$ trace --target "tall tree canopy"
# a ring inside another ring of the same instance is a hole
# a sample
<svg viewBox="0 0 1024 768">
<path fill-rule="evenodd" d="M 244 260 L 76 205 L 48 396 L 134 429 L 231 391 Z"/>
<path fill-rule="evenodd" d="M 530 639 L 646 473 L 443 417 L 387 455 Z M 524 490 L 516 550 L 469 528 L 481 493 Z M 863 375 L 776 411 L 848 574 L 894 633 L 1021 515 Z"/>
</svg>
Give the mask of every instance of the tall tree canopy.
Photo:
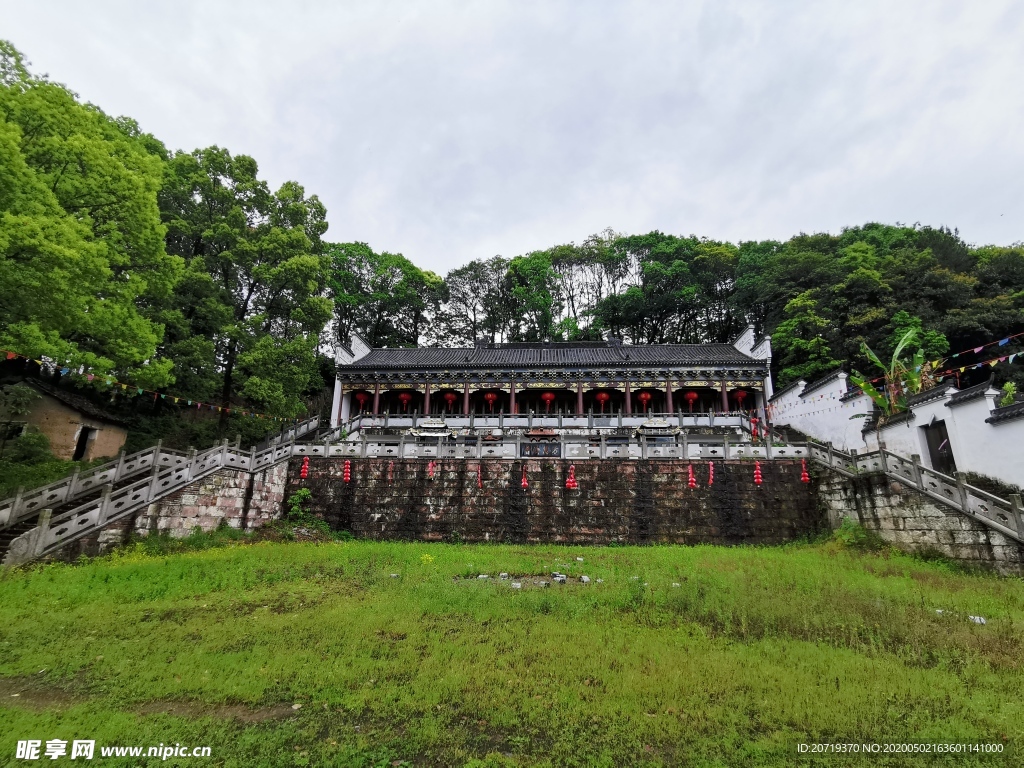
<svg viewBox="0 0 1024 768">
<path fill-rule="evenodd" d="M 166 253 L 156 196 L 162 181 L 162 144 L 140 132 L 132 120 L 110 118 L 96 107 L 81 104 L 67 88 L 29 75 L 19 54 L 6 42 L 0 49 L 0 344 L 35 358 L 51 358 L 102 373 L 122 375 L 145 386 L 161 386 L 171 381 L 171 361 L 156 354 L 164 331 L 155 317 L 154 306 L 169 297 L 181 271 L 181 260 Z"/>
<path fill-rule="evenodd" d="M 331 303 L 324 294 L 330 266 L 320 238 L 327 228 L 325 207 L 295 182 L 286 182 L 275 193 L 259 178 L 256 160 L 214 147 L 189 153 L 177 153 L 168 159 L 160 202 L 167 231 L 167 250 L 185 260 L 185 270 L 161 316 L 168 328 L 162 350 L 173 361 L 181 381 L 196 399 L 217 397 L 228 408 L 243 400 L 278 415 L 295 416 L 302 412 L 301 394 L 319 379 L 316 356 L 323 329 L 331 317 Z"/>
</svg>

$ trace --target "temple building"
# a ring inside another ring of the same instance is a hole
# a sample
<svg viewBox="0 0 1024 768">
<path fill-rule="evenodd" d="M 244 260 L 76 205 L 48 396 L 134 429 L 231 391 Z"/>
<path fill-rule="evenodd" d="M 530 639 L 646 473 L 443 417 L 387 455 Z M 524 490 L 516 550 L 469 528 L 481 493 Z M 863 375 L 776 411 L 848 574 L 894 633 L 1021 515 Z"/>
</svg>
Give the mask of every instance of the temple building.
<svg viewBox="0 0 1024 768">
<path fill-rule="evenodd" d="M 588 414 L 623 415 L 627 417 L 728 412 L 761 413 L 772 392 L 769 369 L 771 358 L 770 336 L 757 339 L 751 325 L 730 344 L 625 345 L 616 339 L 590 342 L 488 343 L 462 348 L 371 348 L 357 335 L 337 349 L 332 425 L 344 424 L 358 414 L 435 415 L 451 422 L 471 417 L 525 414 L 581 416 Z"/>
</svg>

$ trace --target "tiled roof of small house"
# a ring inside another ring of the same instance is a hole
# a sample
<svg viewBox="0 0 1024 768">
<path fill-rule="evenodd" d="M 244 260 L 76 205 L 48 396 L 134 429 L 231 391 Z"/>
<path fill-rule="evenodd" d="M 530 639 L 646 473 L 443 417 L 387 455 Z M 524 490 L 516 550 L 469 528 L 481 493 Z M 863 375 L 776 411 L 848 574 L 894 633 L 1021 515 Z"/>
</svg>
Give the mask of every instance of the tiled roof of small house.
<svg viewBox="0 0 1024 768">
<path fill-rule="evenodd" d="M 953 394 L 949 401 L 944 404 L 948 407 L 956 406 L 969 401 L 977 399 L 985 395 L 992 387 L 992 378 L 981 384 L 961 390 Z"/>
<path fill-rule="evenodd" d="M 37 380 L 27 380 L 25 383 L 46 395 L 50 396 L 82 414 L 92 418 L 123 426 L 128 424 L 127 420 L 104 410 L 83 395 Z"/>
<path fill-rule="evenodd" d="M 995 424 L 1020 418 L 1024 418 L 1024 401 L 1020 401 L 1004 407 L 994 409 L 989 417 L 986 418 L 986 423 Z"/>
</svg>

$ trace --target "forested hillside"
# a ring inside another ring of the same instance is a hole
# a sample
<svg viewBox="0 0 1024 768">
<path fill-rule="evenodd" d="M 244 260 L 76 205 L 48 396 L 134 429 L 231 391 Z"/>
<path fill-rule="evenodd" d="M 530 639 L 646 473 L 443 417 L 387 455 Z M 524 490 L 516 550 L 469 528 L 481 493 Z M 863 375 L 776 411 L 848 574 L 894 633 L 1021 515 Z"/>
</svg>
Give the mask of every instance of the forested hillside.
<svg viewBox="0 0 1024 768">
<path fill-rule="evenodd" d="M 863 340 L 883 355 L 906 328 L 919 327 L 929 360 L 1024 332 L 1024 246 L 970 246 L 946 226 L 865 224 L 834 234 L 798 234 L 786 241 L 722 242 L 692 235 L 604 233 L 510 258 L 484 255 L 441 276 L 396 253 L 375 252 L 369 244 L 328 242 L 325 206 L 295 181 L 273 189 L 260 177 L 257 160 L 219 147 L 173 152 L 129 118 L 112 118 L 63 86 L 33 75 L 12 45 L 0 42 L 0 348 L 7 353 L 0 374 L 8 382 L 24 375 L 67 376 L 112 407 L 135 414 L 136 432 L 149 440 L 175 430 L 185 403 L 200 402 L 221 409 L 203 421 L 204 435 L 266 432 L 276 419 L 302 417 L 330 375 L 332 342 L 356 330 L 375 346 L 472 344 L 476 340 L 596 339 L 611 333 L 632 343 L 727 342 L 749 323 L 773 337 L 778 384 L 816 376 L 841 365 L 866 366 L 859 348 Z M 1000 378 L 1024 381 L 1017 364 L 992 368 Z M 987 367 L 963 371 L 965 383 L 990 375 Z M 1023 347 L 1013 338 L 999 353 L 1007 356 Z M 981 360 L 964 354 L 956 364 L 970 366 Z"/>
</svg>

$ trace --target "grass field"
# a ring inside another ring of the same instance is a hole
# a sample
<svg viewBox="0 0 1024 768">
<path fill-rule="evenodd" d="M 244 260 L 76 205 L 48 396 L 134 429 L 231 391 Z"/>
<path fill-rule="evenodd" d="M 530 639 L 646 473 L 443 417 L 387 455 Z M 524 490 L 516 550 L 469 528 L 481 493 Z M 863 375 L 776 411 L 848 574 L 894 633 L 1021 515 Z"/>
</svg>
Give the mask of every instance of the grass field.
<svg viewBox="0 0 1024 768">
<path fill-rule="evenodd" d="M 1024 734 L 1024 581 L 969 573 L 887 552 L 857 552 L 836 541 L 772 548 L 656 547 L 576 548 L 355 542 L 249 544 L 164 555 L 136 550 L 75 565 L 49 565 L 0 575 L 0 765 L 29 765 L 14 759 L 18 739 L 95 739 L 98 745 L 210 745 L 212 758 L 169 759 L 162 764 L 252 766 L 790 765 L 814 762 L 797 754 L 798 742 L 999 743 L 1004 753 L 917 758 L 824 758 L 819 765 L 1022 764 L 1016 748 Z M 558 569 L 570 575 L 569 583 L 545 588 L 532 583 Z M 156 765 L 160 759 L 97 759 L 99 765 Z M 521 591 L 495 578 L 502 570 L 524 579 Z"/>
</svg>

